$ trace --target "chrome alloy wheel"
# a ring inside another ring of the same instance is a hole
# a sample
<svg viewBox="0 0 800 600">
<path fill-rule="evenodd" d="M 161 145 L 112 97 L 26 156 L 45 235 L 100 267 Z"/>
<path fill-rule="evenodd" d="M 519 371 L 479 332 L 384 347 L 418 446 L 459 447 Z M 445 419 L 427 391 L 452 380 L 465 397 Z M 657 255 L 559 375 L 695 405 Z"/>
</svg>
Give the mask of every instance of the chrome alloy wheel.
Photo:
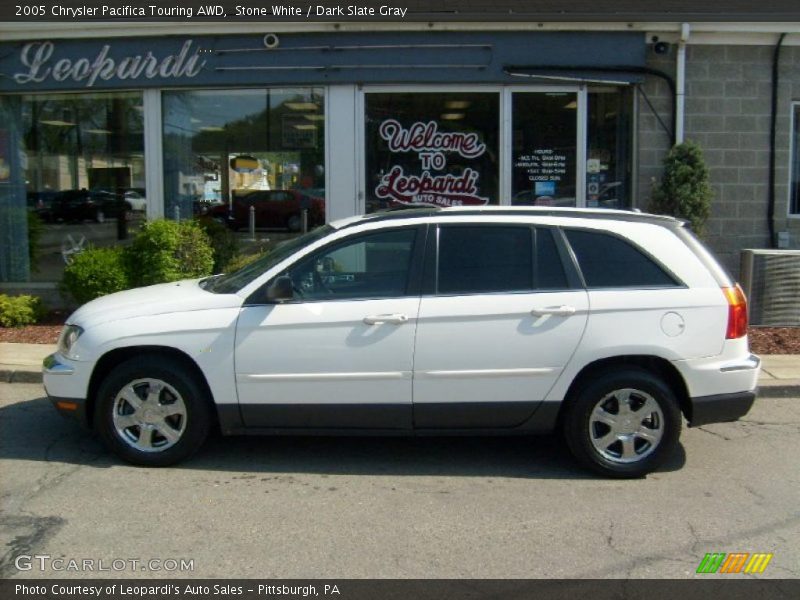
<svg viewBox="0 0 800 600">
<path fill-rule="evenodd" d="M 664 415 L 658 403 L 650 394 L 637 389 L 626 388 L 613 391 L 602 398 L 594 407 L 589 418 L 589 429 L 591 442 L 594 448 L 600 455 L 613 462 L 625 464 L 639 461 L 653 453 L 658 446 L 664 434 Z"/>
<path fill-rule="evenodd" d="M 122 388 L 116 396 L 113 405 L 112 421 L 117 434 L 126 444 L 139 451 L 146 452 L 161 452 L 175 445 L 181 438 L 186 428 L 187 410 L 183 399 L 174 387 L 159 379 L 145 378 L 132 381 Z"/>
</svg>

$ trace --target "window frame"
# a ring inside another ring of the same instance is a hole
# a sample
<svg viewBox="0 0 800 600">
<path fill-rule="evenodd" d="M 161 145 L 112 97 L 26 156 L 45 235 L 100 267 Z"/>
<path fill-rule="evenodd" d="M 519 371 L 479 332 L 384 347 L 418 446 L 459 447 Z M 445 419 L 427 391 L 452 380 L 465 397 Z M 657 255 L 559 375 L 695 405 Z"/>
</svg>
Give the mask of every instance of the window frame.
<svg viewBox="0 0 800 600">
<path fill-rule="evenodd" d="M 247 297 L 243 306 L 271 306 L 293 304 L 307 304 L 325 302 L 356 302 L 372 300 L 394 299 L 420 296 L 426 240 L 428 233 L 428 224 L 408 224 L 410 225 L 362 230 L 329 242 L 293 260 L 259 287 Z M 411 251 L 411 255 L 405 293 L 399 296 L 375 296 L 331 298 L 294 298 L 290 300 L 279 302 L 268 302 L 264 299 L 268 288 L 277 279 L 293 268 L 299 263 L 330 252 L 355 242 L 360 238 L 373 236 L 377 234 L 405 231 L 410 229 L 416 231 Z"/>
<path fill-rule="evenodd" d="M 573 264 L 585 290 L 590 291 L 617 291 L 681 289 L 688 289 L 688 285 L 661 261 L 650 252 L 637 243 L 623 235 L 613 231 L 595 229 L 590 227 L 572 226 L 563 226 L 559 228 L 562 240 L 567 248 Z M 673 285 L 625 286 L 590 286 L 587 282 L 576 253 L 569 241 L 567 231 L 580 231 L 600 235 L 604 235 L 615 238 L 627 244 L 649 259 L 668 276 L 674 281 Z"/>
</svg>

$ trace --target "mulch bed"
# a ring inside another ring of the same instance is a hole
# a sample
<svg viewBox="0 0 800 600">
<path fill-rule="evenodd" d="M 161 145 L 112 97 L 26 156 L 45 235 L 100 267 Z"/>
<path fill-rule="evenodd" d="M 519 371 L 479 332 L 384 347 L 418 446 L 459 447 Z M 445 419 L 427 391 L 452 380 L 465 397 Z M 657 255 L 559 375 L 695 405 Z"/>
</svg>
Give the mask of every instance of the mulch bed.
<svg viewBox="0 0 800 600">
<path fill-rule="evenodd" d="M 749 328 L 749 338 L 751 350 L 757 354 L 800 354 L 800 328 L 760 328 Z"/>
<path fill-rule="evenodd" d="M 0 342 L 28 343 L 41 344 L 53 344 L 57 343 L 60 332 L 66 319 L 70 315 L 65 311 L 52 311 L 39 324 L 24 327 L 10 328 L 0 327 Z"/>
<path fill-rule="evenodd" d="M 758 354 L 800 354 L 800 328 L 785 328 L 750 328 L 749 333 L 750 346 L 752 351 Z M 62 311 L 53 311 L 41 324 L 17 328 L 6 328 L 0 327 L 0 342 L 34 343 L 39 344 L 56 344 L 64 321 L 68 315 Z"/>
</svg>

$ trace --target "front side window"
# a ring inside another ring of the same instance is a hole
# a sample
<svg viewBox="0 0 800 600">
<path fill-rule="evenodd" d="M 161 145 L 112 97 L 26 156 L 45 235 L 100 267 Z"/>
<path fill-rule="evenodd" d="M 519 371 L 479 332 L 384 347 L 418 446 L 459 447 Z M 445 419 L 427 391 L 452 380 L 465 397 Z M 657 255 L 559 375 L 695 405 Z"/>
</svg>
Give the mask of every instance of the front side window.
<svg viewBox="0 0 800 600">
<path fill-rule="evenodd" d="M 404 296 L 407 292 L 416 232 L 412 227 L 361 235 L 315 253 L 289 268 L 283 275 L 288 275 L 292 281 L 296 300 L 303 301 L 380 298 Z"/>
<path fill-rule="evenodd" d="M 603 233 L 578 230 L 566 230 L 565 233 L 577 259 L 588 288 L 635 288 L 672 287 L 678 285 L 677 281 L 652 259 L 628 242 L 615 236 Z"/>
</svg>

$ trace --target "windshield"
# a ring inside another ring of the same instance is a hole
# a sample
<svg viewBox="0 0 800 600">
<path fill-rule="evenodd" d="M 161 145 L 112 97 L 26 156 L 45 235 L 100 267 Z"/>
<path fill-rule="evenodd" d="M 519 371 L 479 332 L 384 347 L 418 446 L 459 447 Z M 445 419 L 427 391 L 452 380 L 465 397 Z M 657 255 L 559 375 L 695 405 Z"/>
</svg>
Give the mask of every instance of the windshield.
<svg viewBox="0 0 800 600">
<path fill-rule="evenodd" d="M 235 293 L 253 281 L 274 266 L 294 253 L 333 232 L 334 228 L 329 225 L 324 225 L 278 246 L 266 255 L 236 271 L 201 281 L 201 287 L 209 292 L 222 294 Z"/>
</svg>

